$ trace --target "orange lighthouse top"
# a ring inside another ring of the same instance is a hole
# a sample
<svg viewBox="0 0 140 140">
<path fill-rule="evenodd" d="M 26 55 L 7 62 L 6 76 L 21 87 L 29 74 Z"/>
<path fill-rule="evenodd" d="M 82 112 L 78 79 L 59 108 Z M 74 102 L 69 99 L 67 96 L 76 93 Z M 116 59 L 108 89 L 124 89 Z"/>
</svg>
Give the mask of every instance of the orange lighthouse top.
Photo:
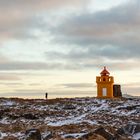
<svg viewBox="0 0 140 140">
<path fill-rule="evenodd" d="M 106 68 L 106 66 L 104 66 L 104 68 L 102 72 L 100 74 L 103 76 L 110 75 L 110 74 Z"/>
</svg>

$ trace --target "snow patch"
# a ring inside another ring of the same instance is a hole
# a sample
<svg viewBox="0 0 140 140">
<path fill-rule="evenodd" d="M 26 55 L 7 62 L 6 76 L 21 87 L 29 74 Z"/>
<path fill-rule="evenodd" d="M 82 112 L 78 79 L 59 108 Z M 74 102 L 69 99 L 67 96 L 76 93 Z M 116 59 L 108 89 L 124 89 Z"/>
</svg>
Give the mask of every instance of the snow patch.
<svg viewBox="0 0 140 140">
<path fill-rule="evenodd" d="M 137 133 L 133 135 L 133 139 L 136 140 L 140 140 L 140 133 Z"/>
<path fill-rule="evenodd" d="M 73 133 L 71 134 L 66 134 L 62 135 L 62 138 L 69 138 L 67 137 L 72 138 L 70 137 L 75 138 L 79 138 L 85 135 L 86 134 L 88 133 Z"/>
<path fill-rule="evenodd" d="M 0 140 L 2 140 L 4 137 L 9 136 L 5 133 L 0 132 Z"/>
<path fill-rule="evenodd" d="M 12 101 L 5 101 L 0 104 L 2 106 L 12 106 L 18 104 L 16 102 Z"/>
<path fill-rule="evenodd" d="M 8 118 L 6 117 L 4 118 L 0 121 L 1 124 L 9 124 Z"/>
<path fill-rule="evenodd" d="M 83 115 L 76 117 L 74 117 L 70 119 L 58 121 L 56 122 L 51 122 L 47 124 L 50 126 L 61 126 L 65 125 L 74 124 L 81 123 L 82 122 L 82 118 L 86 117 L 87 114 L 83 114 Z"/>
</svg>

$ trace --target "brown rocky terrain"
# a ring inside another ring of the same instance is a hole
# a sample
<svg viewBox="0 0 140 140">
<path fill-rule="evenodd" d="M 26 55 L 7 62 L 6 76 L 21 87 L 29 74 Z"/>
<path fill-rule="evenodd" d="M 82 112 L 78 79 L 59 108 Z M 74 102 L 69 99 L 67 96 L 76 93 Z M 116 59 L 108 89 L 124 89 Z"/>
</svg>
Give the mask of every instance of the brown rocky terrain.
<svg viewBox="0 0 140 140">
<path fill-rule="evenodd" d="M 5 98 L 0 98 L 0 140 L 140 140 L 140 99 L 128 99 L 124 98 L 120 99 L 108 99 L 86 98 L 52 99 L 45 100 L 41 99 L 31 99 Z"/>
</svg>

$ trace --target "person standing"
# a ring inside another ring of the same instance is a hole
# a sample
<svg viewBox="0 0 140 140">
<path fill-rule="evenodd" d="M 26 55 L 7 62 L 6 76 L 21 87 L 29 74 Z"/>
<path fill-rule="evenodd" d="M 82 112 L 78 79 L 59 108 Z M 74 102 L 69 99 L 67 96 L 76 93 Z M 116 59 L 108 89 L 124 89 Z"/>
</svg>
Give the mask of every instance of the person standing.
<svg viewBox="0 0 140 140">
<path fill-rule="evenodd" d="M 45 93 L 45 98 L 48 99 L 48 93 Z"/>
</svg>

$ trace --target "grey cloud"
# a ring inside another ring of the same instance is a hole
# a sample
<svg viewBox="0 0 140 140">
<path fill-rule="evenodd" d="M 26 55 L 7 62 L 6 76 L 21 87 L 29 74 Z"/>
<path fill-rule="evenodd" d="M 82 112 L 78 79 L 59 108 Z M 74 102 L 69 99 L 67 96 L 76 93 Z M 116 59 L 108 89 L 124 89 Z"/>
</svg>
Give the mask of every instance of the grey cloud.
<svg viewBox="0 0 140 140">
<path fill-rule="evenodd" d="M 59 52 L 49 52 L 45 55 L 50 58 L 51 58 L 52 62 L 55 61 L 64 61 L 67 65 L 71 66 L 69 68 L 72 66 L 76 66 L 76 69 L 91 69 L 104 66 L 105 65 L 109 67 L 114 70 L 128 70 L 139 69 L 140 67 L 140 63 L 138 58 L 137 60 L 134 55 L 135 60 L 134 58 L 133 60 L 133 55 L 131 55 L 131 51 L 130 50 L 130 55 L 123 54 L 123 50 L 121 50 L 122 52 L 122 57 L 119 53 L 119 52 L 115 53 L 114 55 L 112 54 L 110 56 L 109 52 L 108 52 L 109 55 L 101 54 L 100 54 L 98 50 L 97 53 L 95 49 L 95 51 L 89 50 L 91 51 L 85 52 L 79 51 L 78 54 L 75 52 L 71 51 L 66 54 Z M 112 53 L 114 52 L 111 52 L 110 50 L 110 53 Z M 139 56 L 137 57 L 139 58 Z"/>
<path fill-rule="evenodd" d="M 35 0 L 23 0 L 25 1 L 19 0 L 9 0 L 11 1 L 7 0 L 0 0 L 0 5 L 2 9 L 6 7 L 9 8 L 16 8 L 16 7 L 20 9 L 23 8 L 24 10 L 26 9 L 30 10 L 41 9 L 43 10 L 43 8 L 52 8 L 50 9 L 61 7 L 68 5 L 69 6 L 71 5 L 75 7 L 75 5 L 78 5 L 82 3 L 83 2 L 85 1 L 81 0 L 70 0 L 72 1 L 66 0 L 50 0 L 52 1 L 44 0 L 39 0 L 41 1 Z"/>
<path fill-rule="evenodd" d="M 136 64 L 138 69 L 139 67 L 139 62 L 130 62 L 128 61 L 124 63 L 125 62 L 105 62 L 105 61 L 100 59 L 90 60 L 89 58 L 85 60 L 84 61 L 84 57 L 82 60 L 76 57 L 76 58 L 73 62 L 73 58 L 72 60 L 70 56 L 68 59 L 67 59 L 63 57 L 63 60 L 64 58 L 66 62 L 62 61 L 54 62 L 53 60 L 50 62 L 31 62 L 9 61 L 1 63 L 0 64 L 0 71 L 6 71 L 9 73 L 8 71 L 18 71 L 19 73 L 16 74 L 12 73 L 8 75 L 8 73 L 6 76 L 6 73 L 0 76 L 2 80 L 19 80 L 21 76 L 32 75 L 37 75 L 35 74 L 29 74 L 29 71 L 38 71 L 39 74 L 39 71 L 45 70 L 49 71 L 54 70 L 82 70 L 93 69 L 93 68 L 97 69 L 97 67 L 101 67 L 105 65 L 106 65 L 113 69 L 116 69 L 123 70 L 136 68 L 135 67 Z M 27 73 L 20 73 L 20 70 L 21 71 L 28 71 L 28 75 Z"/>
<path fill-rule="evenodd" d="M 56 39 L 59 41 L 71 43 L 77 43 L 82 44 L 85 42 L 87 45 L 92 43 L 95 44 L 115 44 L 117 45 L 128 44 L 132 41 L 132 44 L 137 43 L 139 43 L 139 39 L 138 35 L 140 31 L 139 29 L 140 25 L 140 7 L 140 3 L 138 0 L 134 0 L 134 2 L 130 2 L 126 4 L 125 5 L 110 9 L 109 11 L 104 11 L 96 13 L 91 13 L 83 14 L 69 18 L 61 25 L 56 28 L 54 28 L 52 33 L 56 33 Z"/>
<path fill-rule="evenodd" d="M 44 0 L 39 0 L 41 1 L 35 0 L 9 0 L 0 0 L 0 39 L 2 40 L 11 39 L 26 38 L 30 38 L 35 36 L 30 32 L 34 29 L 38 29 L 42 27 L 42 23 L 40 22 L 44 19 L 40 18 L 42 19 L 39 18 L 40 14 L 46 11 L 60 9 L 58 8 L 63 8 L 67 6 L 70 7 L 79 7 L 83 5 L 84 0 L 70 0 L 72 1 L 66 0 L 50 0 L 52 1 Z"/>
<path fill-rule="evenodd" d="M 50 64 L 39 62 L 20 62 L 10 61 L 12 62 L 8 61 L 10 62 L 1 63 L 0 66 L 0 70 L 39 70 L 52 69 L 60 66 L 60 64 Z"/>
<path fill-rule="evenodd" d="M 125 50 L 122 49 L 118 50 L 113 49 L 111 53 L 111 49 L 105 47 L 101 48 L 96 47 L 94 48 L 87 47 L 84 49 L 83 47 L 82 51 L 80 47 L 80 49 L 74 49 L 66 53 L 53 51 L 45 53 L 47 58 L 50 58 L 52 61 L 53 62 L 57 61 L 58 62 L 64 61 L 66 64 L 75 66 L 79 69 L 91 69 L 104 66 L 106 65 L 107 66 L 114 70 L 128 70 L 139 69 L 140 67 L 139 56 L 139 52 L 137 48 L 137 52 L 135 49 L 131 51 L 131 48 L 126 54 Z M 136 53 L 133 52 L 136 51 Z"/>
<path fill-rule="evenodd" d="M 139 60 L 140 58 L 139 51 L 140 53 L 140 48 L 138 47 L 127 47 L 127 50 L 126 47 L 115 47 L 111 46 L 107 45 L 109 46 L 86 46 L 85 48 L 83 47 L 76 47 L 65 53 L 56 51 L 52 51 L 48 52 L 45 53 L 46 57 L 51 59 L 53 61 L 64 61 L 68 64 L 71 64 L 76 65 L 80 68 L 93 68 L 106 65 L 112 68 L 113 69 L 121 69 L 121 70 L 137 68 L 136 67 L 135 68 L 136 64 L 138 69 L 140 64 Z"/>
<path fill-rule="evenodd" d="M 139 56 L 140 50 L 140 36 L 139 38 L 140 30 L 140 0 L 134 0 L 119 6 L 111 9 L 107 11 L 103 11 L 95 13 L 84 13 L 80 15 L 76 15 L 66 19 L 62 24 L 55 28 L 51 29 L 53 35 L 55 35 L 54 41 L 61 44 L 61 43 L 66 45 L 66 47 L 70 46 L 77 45 L 76 47 L 71 47 L 70 51 L 64 53 L 59 51 L 54 51 L 46 52 L 46 57 L 55 60 L 65 61 L 68 63 L 72 62 L 75 63 L 80 64 L 84 67 L 92 68 L 99 65 L 108 65 L 113 68 L 132 69 L 132 67 L 136 65 L 139 66 L 140 54 Z M 112 60 L 109 62 L 106 60 Z"/>
<path fill-rule="evenodd" d="M 107 11 L 103 11 L 95 13 L 85 13 L 77 16 L 73 16 L 69 18 L 65 21 L 59 26 L 55 28 L 52 28 L 52 34 L 56 36 L 55 37 L 53 41 L 55 41 L 58 43 L 64 43 L 68 45 L 72 45 L 76 44 L 80 46 L 79 52 L 78 53 L 76 49 L 73 49 L 72 51 L 65 54 L 57 54 L 57 52 L 53 52 L 52 55 L 56 53 L 56 57 L 64 57 L 66 58 L 71 57 L 71 59 L 79 57 L 84 58 L 91 58 L 93 59 L 98 57 L 113 59 L 117 60 L 126 59 L 139 59 L 140 57 L 139 53 L 140 51 L 140 36 L 139 38 L 140 30 L 140 4 L 139 0 L 134 0 L 119 6 L 111 9 Z"/>
<path fill-rule="evenodd" d="M 96 60 L 100 58 L 100 59 L 105 58 L 121 60 L 124 59 L 135 59 L 140 58 L 139 51 L 140 53 L 140 47 L 138 46 L 124 46 L 126 47 L 118 46 L 104 45 L 102 46 L 98 45 L 94 46 L 96 45 L 92 46 L 78 47 L 73 48 L 69 51 L 65 52 L 65 53 L 57 51 L 53 51 L 47 52 L 45 53 L 46 57 L 53 59 L 59 59 L 76 60 L 77 58 L 78 62 L 81 58 L 81 60 L 94 59 Z"/>
<path fill-rule="evenodd" d="M 46 70 L 56 70 L 60 69 L 73 70 L 77 70 L 81 67 L 83 66 L 79 64 L 68 63 L 60 62 L 23 62 L 15 61 L 17 62 L 13 61 L 7 61 L 9 62 L 0 63 L 0 71 L 18 71 L 16 70 L 20 71 L 24 70 L 27 71 L 31 70 L 35 71 Z"/>
</svg>

